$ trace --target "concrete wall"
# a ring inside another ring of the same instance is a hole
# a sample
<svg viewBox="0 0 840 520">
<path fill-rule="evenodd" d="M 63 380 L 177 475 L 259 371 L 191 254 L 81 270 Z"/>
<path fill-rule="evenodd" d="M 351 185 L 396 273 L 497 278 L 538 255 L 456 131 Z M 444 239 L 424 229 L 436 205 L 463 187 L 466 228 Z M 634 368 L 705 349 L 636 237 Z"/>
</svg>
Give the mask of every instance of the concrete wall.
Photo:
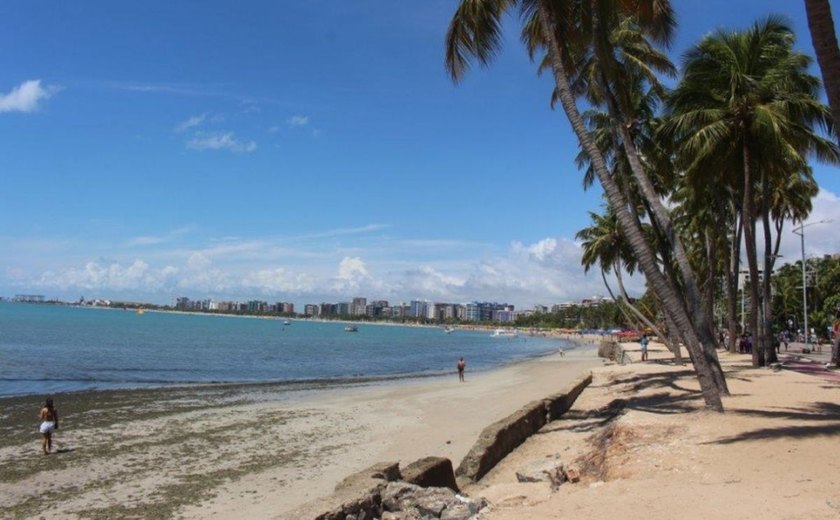
<svg viewBox="0 0 840 520">
<path fill-rule="evenodd" d="M 531 403 L 509 416 L 485 428 L 472 448 L 462 461 L 455 473 L 457 478 L 465 483 L 478 481 L 500 461 L 528 438 L 542 428 L 548 421 L 557 419 L 570 408 L 585 387 L 591 383 L 593 377 L 589 374 L 575 382 L 565 391 Z"/>
</svg>

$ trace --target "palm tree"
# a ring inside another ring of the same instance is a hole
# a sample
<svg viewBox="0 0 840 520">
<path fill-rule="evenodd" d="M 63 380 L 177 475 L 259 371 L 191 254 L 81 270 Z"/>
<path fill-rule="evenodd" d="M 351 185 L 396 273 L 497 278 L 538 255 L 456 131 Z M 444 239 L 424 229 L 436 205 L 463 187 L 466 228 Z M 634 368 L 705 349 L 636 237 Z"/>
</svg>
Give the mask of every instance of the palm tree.
<svg viewBox="0 0 840 520">
<path fill-rule="evenodd" d="M 658 268 L 655 255 L 646 239 L 637 215 L 629 209 L 627 199 L 611 175 L 602 154 L 590 137 L 584 120 L 577 106 L 575 92 L 570 81 L 576 64 L 584 52 L 592 47 L 590 37 L 592 24 L 587 24 L 580 15 L 588 9 L 590 2 L 553 0 L 461 0 L 453 16 L 446 38 L 446 66 L 454 81 L 460 80 L 468 69 L 471 59 L 487 66 L 501 47 L 501 19 L 505 13 L 517 7 L 526 29 L 533 29 L 522 34 L 530 48 L 544 50 L 551 65 L 558 99 L 582 147 L 589 156 L 594 170 L 650 287 L 657 295 L 676 326 L 682 333 L 693 360 L 706 407 L 722 412 L 720 378 L 715 377 L 695 326 L 673 280 L 666 277 Z M 669 3 L 665 0 L 601 0 L 624 18 L 636 18 L 639 24 L 653 35 L 667 40 L 674 25 Z M 645 192 L 646 200 L 652 196 Z"/>
<path fill-rule="evenodd" d="M 581 260 L 585 272 L 589 272 L 592 266 L 598 264 L 605 287 L 629 323 L 640 321 L 654 332 L 674 354 L 677 363 L 682 364 L 679 345 L 672 342 L 669 335 L 664 334 L 662 330 L 640 311 L 631 302 L 623 283 L 621 273 L 624 268 L 631 275 L 635 269 L 635 261 L 613 213 L 608 210 L 603 216 L 594 212 L 589 212 L 592 225 L 577 232 L 575 238 L 582 241 L 581 246 L 583 252 Z M 616 297 L 607 280 L 606 276 L 609 272 L 614 272 L 618 281 L 621 293 L 621 297 Z M 634 317 L 628 316 L 628 311 L 632 313 Z"/>
<path fill-rule="evenodd" d="M 824 84 L 835 123 L 840 121 L 840 54 L 829 0 L 805 0 L 805 4 L 809 28 L 813 45 L 822 74 Z M 840 130 L 835 126 L 835 134 L 840 140 Z"/>
<path fill-rule="evenodd" d="M 585 273 L 588 273 L 591 267 L 598 263 L 600 269 L 603 282 L 612 300 L 615 301 L 628 323 L 631 324 L 637 321 L 630 316 L 620 300 L 614 294 L 606 278 L 606 274 L 614 270 L 619 271 L 622 253 L 621 249 L 626 249 L 626 244 L 623 245 L 615 216 L 608 211 L 605 215 L 600 215 L 594 212 L 589 212 L 592 225 L 581 230 L 576 233 L 576 239 L 581 240 L 582 255 L 581 260 Z"/>
<path fill-rule="evenodd" d="M 760 280 L 757 252 L 756 220 L 761 216 L 764 233 L 764 272 L 770 274 L 773 265 L 772 244 L 769 222 L 771 186 L 779 179 L 807 167 L 806 157 L 810 154 L 833 163 L 840 158 L 836 145 L 820 136 L 814 127 L 831 128 L 830 115 L 816 97 L 818 80 L 806 72 L 810 58 L 793 50 L 794 35 L 782 18 L 772 16 L 745 31 L 733 32 L 719 31 L 706 37 L 686 54 L 683 79 L 668 101 L 673 117 L 667 129 L 685 137 L 682 150 L 690 171 L 712 164 L 723 165 L 723 171 L 740 172 L 741 223 L 751 281 Z M 754 365 L 761 365 L 769 341 L 769 315 L 759 330 L 760 284 L 750 283 L 750 331 L 764 348 L 754 348 Z M 765 300 L 769 299 L 769 282 L 763 285 Z"/>
<path fill-rule="evenodd" d="M 668 192 L 664 189 L 662 173 L 672 170 L 669 156 L 662 151 L 662 141 L 653 139 L 653 130 L 657 124 L 655 113 L 664 91 L 658 80 L 657 73 L 672 77 L 676 75 L 676 71 L 667 56 L 655 48 L 649 40 L 668 41 L 674 24 L 673 13 L 667 1 L 648 6 L 651 10 L 640 15 L 636 11 L 620 16 L 629 3 L 600 0 L 583 4 L 584 33 L 592 41 L 587 49 L 575 49 L 578 55 L 574 65 L 572 81 L 573 90 L 593 105 L 603 107 L 607 114 L 600 114 L 598 133 L 593 135 L 631 205 L 636 201 L 643 206 L 659 239 L 656 244 L 672 284 L 682 289 L 686 310 L 690 315 L 719 390 L 725 394 L 729 392 L 715 349 L 716 342 L 711 320 L 712 298 L 707 294 L 702 294 L 685 245 L 663 201 Z M 609 134 L 610 146 L 605 149 L 597 137 Z M 540 71 L 549 68 L 550 54 L 541 62 Z M 539 33 L 532 27 L 527 27 L 529 36 Z M 552 98 L 552 105 L 559 99 L 556 89 Z M 592 178 L 591 167 L 585 182 Z M 529 45 L 529 52 L 534 55 L 535 49 Z M 679 326 L 670 329 L 680 332 Z"/>
</svg>

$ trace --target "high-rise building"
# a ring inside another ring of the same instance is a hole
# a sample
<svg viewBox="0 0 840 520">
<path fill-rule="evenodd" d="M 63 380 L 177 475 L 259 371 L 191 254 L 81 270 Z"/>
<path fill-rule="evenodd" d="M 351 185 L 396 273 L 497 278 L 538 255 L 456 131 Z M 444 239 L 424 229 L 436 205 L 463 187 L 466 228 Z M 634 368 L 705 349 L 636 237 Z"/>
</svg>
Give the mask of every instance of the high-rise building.
<svg viewBox="0 0 840 520">
<path fill-rule="evenodd" d="M 410 309 L 409 314 L 411 317 L 426 318 L 428 313 L 429 302 L 425 301 L 413 300 L 410 303 Z"/>
<path fill-rule="evenodd" d="M 387 301 L 383 300 L 379 300 L 372 302 L 366 306 L 366 315 L 370 317 L 379 317 L 383 316 L 383 309 L 388 308 L 389 306 Z"/>
<path fill-rule="evenodd" d="M 477 322 L 481 320 L 481 305 L 477 302 L 467 303 L 465 310 L 465 319 L 468 321 Z"/>
<path fill-rule="evenodd" d="M 318 305 L 312 304 L 306 304 L 304 308 L 304 315 L 310 317 L 316 317 L 320 315 L 320 310 Z"/>
<path fill-rule="evenodd" d="M 367 300 L 363 297 L 355 297 L 352 301 L 352 305 L 350 310 L 350 314 L 356 316 L 361 316 L 366 314 Z"/>
</svg>

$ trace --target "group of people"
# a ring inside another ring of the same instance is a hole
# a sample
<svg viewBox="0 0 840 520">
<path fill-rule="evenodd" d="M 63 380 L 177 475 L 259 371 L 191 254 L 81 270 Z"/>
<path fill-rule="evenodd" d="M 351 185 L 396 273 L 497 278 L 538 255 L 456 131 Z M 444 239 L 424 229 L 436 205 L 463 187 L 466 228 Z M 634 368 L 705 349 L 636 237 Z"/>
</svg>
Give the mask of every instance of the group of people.
<svg viewBox="0 0 840 520">
<path fill-rule="evenodd" d="M 738 349 L 739 353 L 746 354 L 751 354 L 753 346 L 752 338 L 751 334 L 745 333 L 740 336 L 738 343 Z"/>
</svg>

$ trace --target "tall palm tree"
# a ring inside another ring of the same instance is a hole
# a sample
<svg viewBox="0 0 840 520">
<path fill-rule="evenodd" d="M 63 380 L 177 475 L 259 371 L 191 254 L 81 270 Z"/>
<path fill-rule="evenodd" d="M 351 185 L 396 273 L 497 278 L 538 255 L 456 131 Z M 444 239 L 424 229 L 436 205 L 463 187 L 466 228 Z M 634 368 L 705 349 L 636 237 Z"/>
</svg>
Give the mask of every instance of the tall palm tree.
<svg viewBox="0 0 840 520">
<path fill-rule="evenodd" d="M 840 54 L 829 0 L 805 0 L 805 4 L 810 34 L 822 75 L 824 84 L 834 121 L 840 124 Z M 835 125 L 835 134 L 840 140 L 840 129 Z"/>
<path fill-rule="evenodd" d="M 642 271 L 676 326 L 682 333 L 695 365 L 695 369 L 706 406 L 717 411 L 723 411 L 720 383 L 713 372 L 694 324 L 673 280 L 667 278 L 658 268 L 654 252 L 646 240 L 637 216 L 629 210 L 627 198 L 611 175 L 602 154 L 590 137 L 576 102 L 576 94 L 570 81 L 581 52 L 592 47 L 586 37 L 587 27 L 579 15 L 590 2 L 566 0 L 461 0 L 453 16 L 446 38 L 446 65 L 454 81 L 460 80 L 468 69 L 471 59 L 487 66 L 501 47 L 501 18 L 510 10 L 517 8 L 526 28 L 538 28 L 538 32 L 527 32 L 523 35 L 530 48 L 543 49 L 550 62 L 558 99 L 583 149 L 589 154 L 593 169 L 598 177 L 610 206 L 615 213 Z M 673 27 L 669 1 L 664 0 L 603 0 L 627 17 L 638 17 L 641 25 L 657 36 L 667 38 Z"/>
<path fill-rule="evenodd" d="M 660 255 L 672 261 L 666 263 L 671 281 L 679 287 L 719 389 L 727 394 L 725 379 L 716 354 L 711 311 L 712 299 L 701 293 L 684 241 L 663 201 L 667 193 L 657 175 L 672 169 L 671 165 L 656 165 L 656 158 L 664 156 L 658 148 L 661 142 L 652 141 L 652 128 L 656 125 L 655 110 L 664 92 L 656 74 L 673 77 L 677 72 L 666 55 L 654 47 L 651 41 L 668 42 L 674 23 L 673 13 L 667 1 L 648 6 L 651 10 L 642 14 L 622 12 L 628 2 L 598 0 L 582 3 L 583 34 L 592 41 L 588 48 L 579 49 L 572 80 L 573 90 L 593 104 L 606 110 L 605 118 L 614 142 L 611 148 L 612 158 L 622 175 L 619 179 L 629 200 L 640 200 L 661 242 L 658 246 Z M 548 67 L 548 55 L 541 64 L 540 71 Z M 557 101 L 556 89 L 551 104 Z M 528 47 L 532 57 L 535 49 Z"/>
<path fill-rule="evenodd" d="M 814 128 L 831 128 L 830 112 L 818 101 L 815 90 L 819 81 L 807 73 L 808 57 L 793 50 L 794 35 L 782 18 L 771 16 L 747 30 L 733 32 L 719 31 L 706 37 L 686 54 L 683 79 L 668 102 L 673 116 L 667 128 L 685 137 L 681 151 L 688 159 L 688 170 L 697 170 L 705 164 L 725 164 L 725 171 L 740 172 L 741 219 L 747 262 L 751 280 L 760 280 L 757 252 L 756 220 L 762 219 L 764 235 L 764 271 L 769 274 L 773 267 L 772 246 L 769 223 L 771 179 L 782 177 L 807 166 L 806 157 L 810 154 L 834 163 L 839 156 L 836 144 L 823 138 Z M 759 326 L 760 284 L 750 283 L 750 331 L 763 348 L 754 349 L 754 365 L 762 365 L 769 340 L 766 320 Z M 765 299 L 769 299 L 769 283 L 764 285 Z"/>
</svg>

